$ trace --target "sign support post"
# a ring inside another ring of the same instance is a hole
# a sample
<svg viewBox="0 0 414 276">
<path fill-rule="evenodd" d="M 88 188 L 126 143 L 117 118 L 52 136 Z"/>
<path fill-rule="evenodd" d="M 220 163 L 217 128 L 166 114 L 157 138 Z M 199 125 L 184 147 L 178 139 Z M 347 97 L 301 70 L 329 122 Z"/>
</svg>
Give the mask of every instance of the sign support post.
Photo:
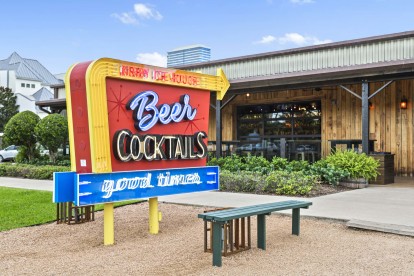
<svg viewBox="0 0 414 276">
<path fill-rule="evenodd" d="M 149 199 L 149 230 L 150 234 L 158 234 L 159 230 L 159 221 L 158 202 L 158 198 L 156 197 Z"/>
<path fill-rule="evenodd" d="M 104 206 L 104 245 L 113 245 L 114 243 L 114 204 L 112 203 L 105 203 Z"/>
</svg>

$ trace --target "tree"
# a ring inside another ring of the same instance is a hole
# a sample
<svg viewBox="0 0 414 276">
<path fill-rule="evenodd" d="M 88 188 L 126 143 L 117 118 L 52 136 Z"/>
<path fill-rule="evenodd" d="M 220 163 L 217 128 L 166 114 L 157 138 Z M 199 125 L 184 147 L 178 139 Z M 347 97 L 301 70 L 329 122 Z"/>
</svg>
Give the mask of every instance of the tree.
<svg viewBox="0 0 414 276">
<path fill-rule="evenodd" d="M 13 116 L 8 122 L 5 126 L 4 131 L 4 142 L 8 145 L 15 145 L 24 147 L 24 151 L 28 160 L 31 161 L 35 154 L 37 141 L 34 130 L 37 124 L 40 120 L 38 115 L 30 111 L 23 111 Z"/>
<path fill-rule="evenodd" d="M 16 114 L 18 113 L 18 106 L 16 103 L 16 98 L 17 98 L 12 91 L 12 90 L 6 87 L 0 87 L 0 132 L 3 132 L 6 124 L 10 119 L 12 117 Z"/>
<path fill-rule="evenodd" d="M 56 160 L 58 149 L 68 138 L 68 124 L 67 119 L 63 116 L 59 114 L 50 114 L 42 119 L 35 128 L 35 133 L 37 138 L 40 143 L 49 150 L 49 154 L 51 162 L 55 162 Z"/>
</svg>

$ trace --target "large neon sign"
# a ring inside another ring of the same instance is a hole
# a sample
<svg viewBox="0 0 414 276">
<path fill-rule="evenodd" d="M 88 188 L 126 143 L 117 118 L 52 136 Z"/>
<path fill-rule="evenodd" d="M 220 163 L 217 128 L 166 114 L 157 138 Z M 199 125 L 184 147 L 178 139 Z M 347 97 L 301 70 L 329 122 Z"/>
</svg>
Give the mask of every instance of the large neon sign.
<svg viewBox="0 0 414 276">
<path fill-rule="evenodd" d="M 208 132 L 210 92 L 216 90 L 218 99 L 222 99 L 229 85 L 222 71 L 218 71 L 218 76 L 212 76 L 179 70 L 162 68 L 105 58 L 94 61 L 76 64 L 69 69 L 65 79 L 70 143 L 72 173 L 56 174 L 54 202 L 73 201 L 78 205 L 105 203 L 105 217 L 113 217 L 113 206 L 108 204 L 115 201 L 150 197 L 150 209 L 154 210 L 152 202 L 160 195 L 183 193 L 218 189 L 218 168 L 205 170 Z M 107 234 L 106 228 L 113 230 L 113 225 L 105 228 L 105 244 L 113 244 L 113 235 Z M 150 225 L 156 225 L 156 229 L 149 232 L 158 233 L 158 224 L 150 213 Z M 208 180 L 211 175 L 217 176 L 215 181 Z M 113 224 L 113 219 L 108 219 L 106 224 Z M 155 169 L 158 173 L 154 179 Z"/>
</svg>

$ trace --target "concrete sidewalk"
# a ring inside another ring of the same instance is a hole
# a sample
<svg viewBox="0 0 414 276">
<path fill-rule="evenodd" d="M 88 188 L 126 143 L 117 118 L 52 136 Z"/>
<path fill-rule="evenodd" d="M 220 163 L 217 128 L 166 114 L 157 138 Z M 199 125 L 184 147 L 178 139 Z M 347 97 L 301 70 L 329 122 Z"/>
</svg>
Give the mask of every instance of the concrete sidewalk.
<svg viewBox="0 0 414 276">
<path fill-rule="evenodd" d="M 391 185 L 377 186 L 371 185 L 367 188 L 354 190 L 313 198 L 303 198 L 279 196 L 236 193 L 220 192 L 203 192 L 159 197 L 160 202 L 190 205 L 218 207 L 235 207 L 287 200 L 291 199 L 311 201 L 314 204 L 308 209 L 302 209 L 301 214 L 305 216 L 338 220 L 347 221 L 349 226 L 354 227 L 414 236 L 414 178 L 396 178 L 396 183 Z M 0 177 L 0 186 L 29 189 L 53 191 L 53 182 L 49 180 L 37 180 L 14 178 Z"/>
<path fill-rule="evenodd" d="M 0 186 L 14 188 L 18 188 L 35 190 L 52 191 L 53 191 L 53 181 L 49 180 L 38 180 L 21 178 L 5 177 L 0 177 Z"/>
</svg>

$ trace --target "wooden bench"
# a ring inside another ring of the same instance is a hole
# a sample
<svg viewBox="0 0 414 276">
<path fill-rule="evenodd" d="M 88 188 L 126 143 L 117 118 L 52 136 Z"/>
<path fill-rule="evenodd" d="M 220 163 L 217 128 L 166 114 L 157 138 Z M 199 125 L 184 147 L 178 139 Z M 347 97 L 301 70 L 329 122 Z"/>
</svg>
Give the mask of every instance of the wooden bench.
<svg viewBox="0 0 414 276">
<path fill-rule="evenodd" d="M 212 242 L 213 262 L 213 266 L 222 266 L 222 240 L 224 224 L 228 223 L 229 221 L 241 218 L 249 218 L 252 216 L 257 215 L 257 247 L 266 250 L 266 223 L 265 216 L 270 214 L 271 212 L 292 209 L 292 234 L 299 235 L 300 231 L 300 208 L 307 208 L 313 203 L 304 201 L 288 200 L 290 201 L 277 202 L 236 208 L 199 214 L 197 218 L 202 218 L 205 222 L 208 221 L 212 223 Z"/>
</svg>

